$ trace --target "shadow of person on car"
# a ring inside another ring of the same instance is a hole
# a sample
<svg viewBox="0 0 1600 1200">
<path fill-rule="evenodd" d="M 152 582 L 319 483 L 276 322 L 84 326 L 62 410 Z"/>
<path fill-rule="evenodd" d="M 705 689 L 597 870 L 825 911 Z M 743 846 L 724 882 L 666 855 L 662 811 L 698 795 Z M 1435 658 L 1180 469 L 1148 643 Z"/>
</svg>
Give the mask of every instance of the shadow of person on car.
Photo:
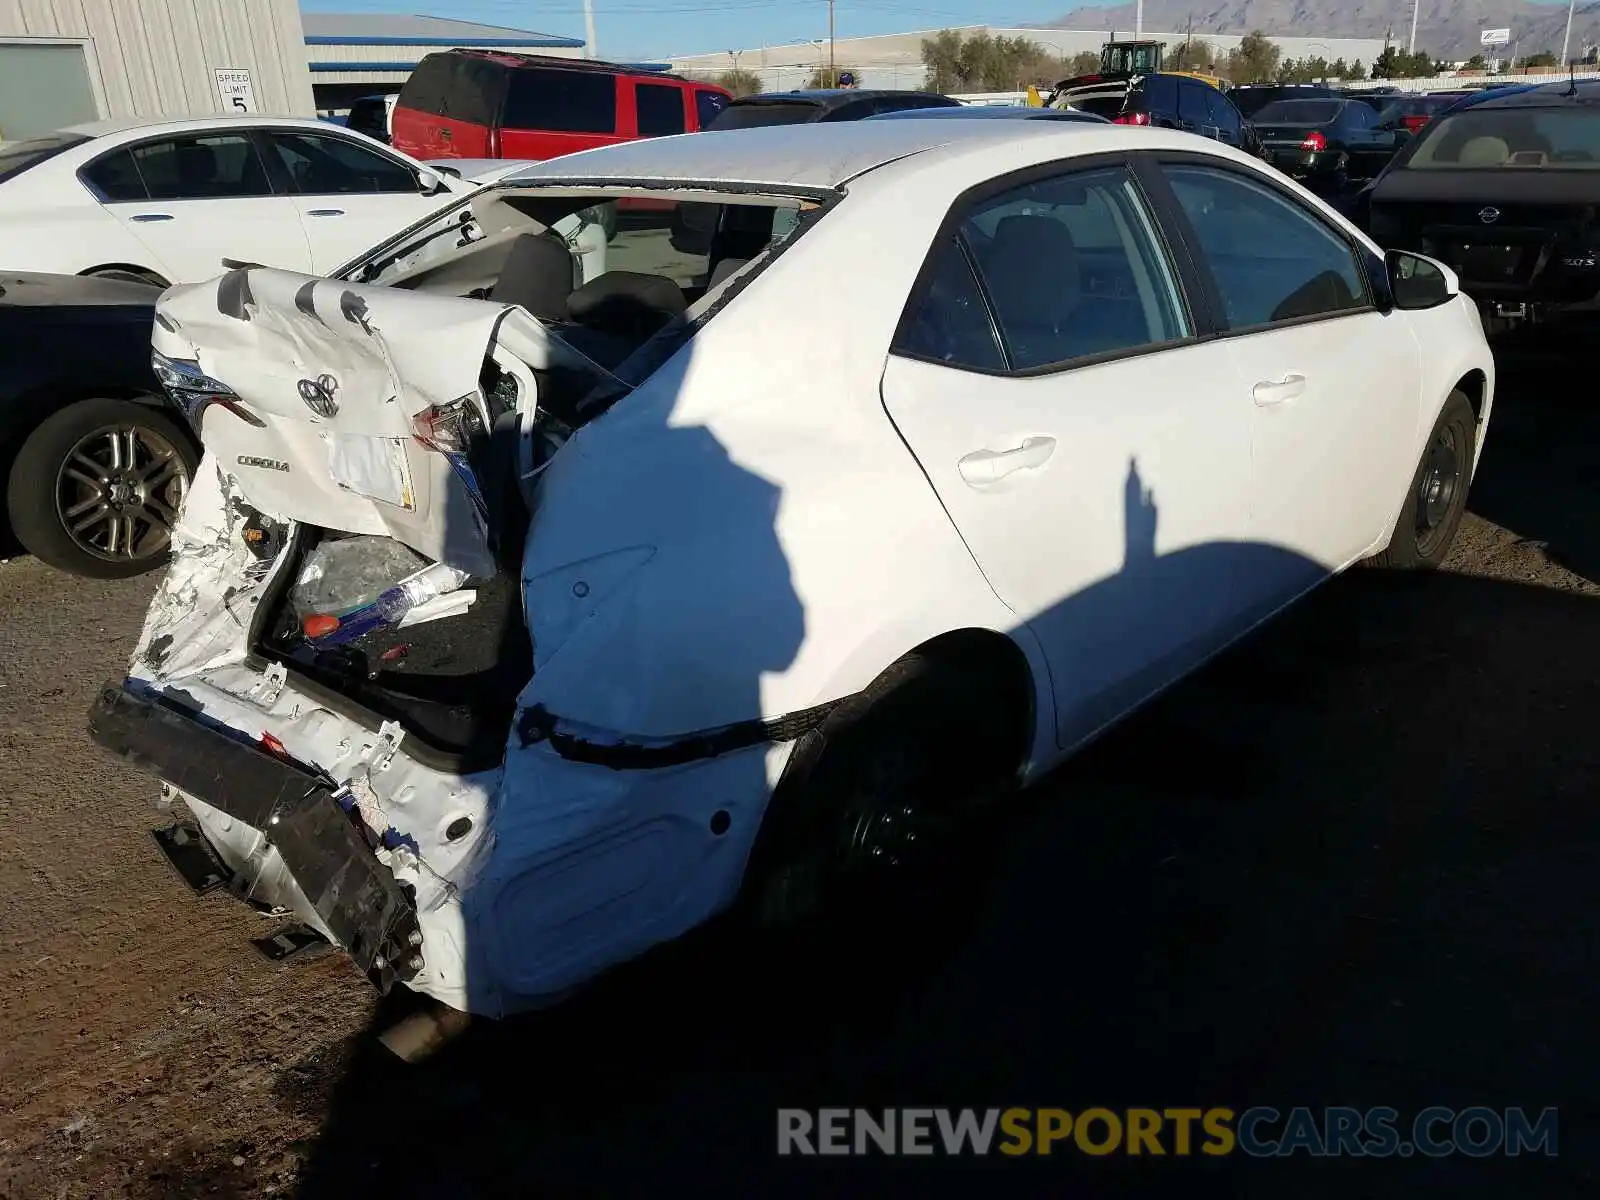
<svg viewBox="0 0 1600 1200">
<path fill-rule="evenodd" d="M 352 1049 L 304 1176 L 303 1195 L 482 1196 L 657 1190 L 663 1181 L 810 1193 L 864 1179 L 927 1189 L 949 1178 L 950 1159 L 778 1159 L 778 1107 L 1229 1106 L 1495 1104 L 1538 1108 L 1580 1100 L 1599 1062 L 1585 914 L 1600 903 L 1599 747 L 1592 735 L 1597 602 L 1537 588 L 1451 575 L 1360 572 L 1337 580 L 1100 739 L 1018 802 L 971 831 L 940 892 L 923 894 L 887 928 L 871 913 L 845 913 L 799 937 L 751 940 L 711 928 L 617 970 L 553 1010 L 473 1027 L 429 1061 L 404 1068 L 372 1036 L 405 1004 L 396 994 Z M 1157 554 L 1161 506 L 1130 462 L 1122 497 L 1125 558 L 1120 572 L 1030 618 L 1034 627 L 1076 632 L 1086 668 L 1105 665 L 1103 644 L 1120 639 L 1149 661 L 1195 653 L 1179 616 L 1245 610 L 1266 579 L 1287 587 L 1319 567 L 1278 547 L 1224 542 Z M 777 599 L 789 577 L 776 539 L 755 536 L 782 497 L 732 463 L 706 428 L 670 429 L 650 459 L 616 464 L 618 479 L 642 471 L 641 497 L 692 484 L 719 508 L 742 504 L 749 572 Z M 1503 1194 L 1505 1181 L 1481 1159 L 1374 1164 L 1361 1187 L 1392 1183 L 1397 1196 L 1443 1178 L 1456 1194 Z M 1063 1170 L 1108 1183 L 1115 1168 L 1062 1145 L 1053 1160 L 1008 1164 L 1007 1186 L 1059 1189 Z M 794 654 L 805 624 L 800 604 L 776 610 L 772 642 L 739 650 L 752 688 Z M 1161 1196 L 1180 1180 L 1228 1169 L 1232 1161 L 1171 1158 L 1115 1180 Z M 1120 681 L 1089 670 L 1060 684 L 1069 700 Z M 707 587 L 708 620 L 717 620 L 721 588 Z"/>
</svg>

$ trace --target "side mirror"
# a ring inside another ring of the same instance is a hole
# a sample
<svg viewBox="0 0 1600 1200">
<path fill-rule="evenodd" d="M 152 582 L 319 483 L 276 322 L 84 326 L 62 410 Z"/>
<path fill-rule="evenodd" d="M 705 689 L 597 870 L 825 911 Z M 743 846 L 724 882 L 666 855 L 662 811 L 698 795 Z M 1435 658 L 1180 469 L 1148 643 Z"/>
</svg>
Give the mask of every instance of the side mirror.
<svg viewBox="0 0 1600 1200">
<path fill-rule="evenodd" d="M 421 194 L 425 196 L 434 196 L 448 190 L 448 185 L 444 176 L 429 169 L 417 171 L 418 180 Z"/>
<path fill-rule="evenodd" d="M 1448 266 L 1428 257 L 1404 251 L 1388 250 L 1385 255 L 1391 290 L 1397 309 L 1413 311 L 1430 309 L 1447 303 L 1461 293 L 1459 278 Z"/>
</svg>

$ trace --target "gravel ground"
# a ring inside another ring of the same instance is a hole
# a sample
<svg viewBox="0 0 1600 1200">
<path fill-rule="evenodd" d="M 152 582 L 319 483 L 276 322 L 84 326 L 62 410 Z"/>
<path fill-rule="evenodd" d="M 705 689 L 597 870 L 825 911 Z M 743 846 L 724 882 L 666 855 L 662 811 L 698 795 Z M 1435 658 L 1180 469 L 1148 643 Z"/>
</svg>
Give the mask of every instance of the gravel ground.
<svg viewBox="0 0 1600 1200">
<path fill-rule="evenodd" d="M 393 1016 L 337 954 L 271 966 L 247 944 L 267 923 L 223 898 L 194 899 L 156 855 L 151 784 L 96 752 L 83 730 L 96 686 L 121 672 L 153 580 L 105 584 L 63 578 L 25 558 L 0 566 L 0 914 L 0 1196 L 29 1197 L 604 1195 L 681 1178 L 715 1189 L 848 1190 L 855 1177 L 771 1156 L 776 1105 L 1395 1105 L 1561 1106 L 1561 1158 L 1491 1163 L 1465 1160 L 1330 1164 L 1294 1185 L 1315 1194 L 1593 1195 L 1599 1074 L 1600 754 L 1600 407 L 1536 361 L 1509 370 L 1469 517 L 1447 572 L 1420 578 L 1359 571 L 1336 583 L 1070 763 L 999 829 L 982 868 L 894 942 L 731 955 L 695 945 L 632 970 L 561 1011 L 470 1032 L 431 1063 L 403 1069 L 374 1049 L 369 1029 Z M 1235 1195 L 1281 1195 L 1284 1173 L 1269 1163 L 1134 1163 L 1060 1155 L 974 1175 L 955 1164 L 891 1162 L 871 1185 L 1154 1191 L 1199 1184 Z"/>
</svg>

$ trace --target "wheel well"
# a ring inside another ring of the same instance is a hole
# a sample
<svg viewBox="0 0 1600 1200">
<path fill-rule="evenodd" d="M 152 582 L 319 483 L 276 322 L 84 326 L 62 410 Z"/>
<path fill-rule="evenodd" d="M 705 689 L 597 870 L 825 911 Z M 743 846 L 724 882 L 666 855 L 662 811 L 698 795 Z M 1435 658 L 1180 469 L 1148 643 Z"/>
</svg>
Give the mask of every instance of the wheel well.
<svg viewBox="0 0 1600 1200">
<path fill-rule="evenodd" d="M 1475 422 L 1481 425 L 1483 417 L 1483 409 L 1487 388 L 1487 379 L 1485 373 L 1479 370 L 1472 370 L 1455 385 L 1455 390 L 1459 390 L 1466 396 L 1474 413 Z"/>
<path fill-rule="evenodd" d="M 110 271 L 122 271 L 144 277 L 164 288 L 171 286 L 170 282 L 158 273 L 148 268 L 129 263 L 104 263 L 80 272 L 80 276 L 91 276 Z"/>
<path fill-rule="evenodd" d="M 1011 638 L 988 629 L 968 628 L 945 633 L 918 646 L 907 657 L 917 656 L 934 660 L 971 675 L 980 689 L 1004 705 L 1007 716 L 1007 726 L 1014 730 L 1014 742 L 1004 749 L 1009 763 L 1020 770 L 1027 760 L 1032 747 L 1036 716 L 1036 691 L 1031 669 L 1023 652 Z"/>
</svg>

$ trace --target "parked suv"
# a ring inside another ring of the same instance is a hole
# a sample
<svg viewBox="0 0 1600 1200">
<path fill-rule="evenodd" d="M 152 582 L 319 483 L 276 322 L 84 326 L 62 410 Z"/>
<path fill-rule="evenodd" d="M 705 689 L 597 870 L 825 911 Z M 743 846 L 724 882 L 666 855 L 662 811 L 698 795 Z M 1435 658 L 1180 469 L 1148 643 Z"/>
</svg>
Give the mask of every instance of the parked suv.
<svg viewBox="0 0 1600 1200">
<path fill-rule="evenodd" d="M 642 138 L 699 131 L 709 125 L 732 98 L 725 89 L 666 74 L 640 71 L 606 62 L 459 49 L 426 55 L 402 87 L 393 115 L 392 145 L 419 158 L 506 158 L 543 160 L 590 148 Z"/>
<path fill-rule="evenodd" d="M 1259 156 L 1263 151 L 1253 128 L 1226 94 L 1192 76 L 1162 73 L 1125 77 L 1085 76 L 1059 83 L 1049 102 L 1052 108 L 1072 108 L 1098 115 L 1119 124 L 1151 126 L 1192 132 Z"/>
</svg>

